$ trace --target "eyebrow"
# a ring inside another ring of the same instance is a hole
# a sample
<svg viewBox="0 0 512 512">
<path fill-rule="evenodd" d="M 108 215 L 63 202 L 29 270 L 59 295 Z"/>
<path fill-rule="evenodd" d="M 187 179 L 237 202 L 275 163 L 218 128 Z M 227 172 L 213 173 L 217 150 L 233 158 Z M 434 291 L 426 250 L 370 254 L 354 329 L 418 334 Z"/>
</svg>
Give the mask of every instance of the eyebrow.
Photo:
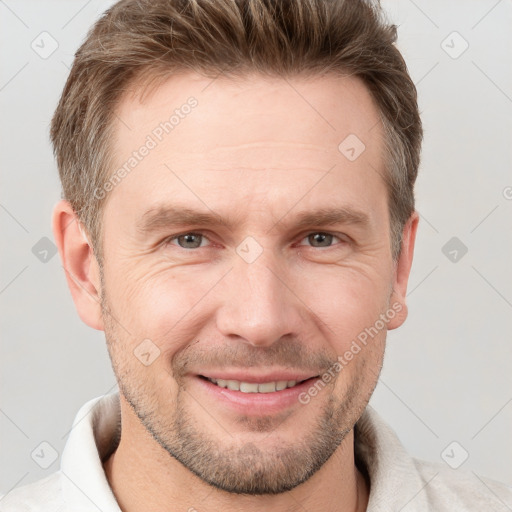
<svg viewBox="0 0 512 512">
<path fill-rule="evenodd" d="M 229 223 L 224 220 L 213 212 L 203 212 L 191 209 L 187 207 L 161 206 L 148 209 L 137 223 L 137 228 L 140 233 L 145 234 L 172 226 L 201 225 L 202 226 L 217 226 L 221 225 L 229 227 Z"/>
<path fill-rule="evenodd" d="M 195 225 L 205 227 L 222 226 L 232 230 L 237 223 L 232 220 L 224 218 L 212 211 L 204 212 L 185 207 L 169 206 L 157 206 L 146 211 L 137 223 L 137 230 L 144 235 L 170 227 L 187 226 Z M 321 208 L 310 211 L 304 211 L 294 215 L 288 213 L 273 224 L 269 231 L 275 229 L 278 225 L 299 230 L 310 227 L 329 226 L 340 224 L 357 225 L 361 227 L 367 227 L 370 223 L 370 219 L 367 213 L 350 207 L 335 207 L 333 208 Z"/>
<path fill-rule="evenodd" d="M 280 224 L 286 225 L 291 224 L 297 230 L 315 226 L 325 226 L 341 224 L 347 225 L 358 225 L 362 227 L 367 227 L 370 223 L 370 219 L 367 213 L 350 207 L 336 207 L 332 208 L 321 208 L 310 211 L 300 212 L 289 221 L 285 220 L 288 214 L 277 222 L 274 227 Z"/>
</svg>

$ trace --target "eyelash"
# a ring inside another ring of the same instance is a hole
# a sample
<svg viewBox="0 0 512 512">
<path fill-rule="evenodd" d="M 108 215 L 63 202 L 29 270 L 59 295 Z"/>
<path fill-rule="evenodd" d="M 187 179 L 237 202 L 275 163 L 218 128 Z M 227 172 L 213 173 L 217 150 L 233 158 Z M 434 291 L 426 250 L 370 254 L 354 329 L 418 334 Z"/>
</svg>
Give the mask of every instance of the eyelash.
<svg viewBox="0 0 512 512">
<path fill-rule="evenodd" d="M 313 235 L 320 234 L 330 236 L 338 240 L 338 243 L 333 243 L 332 245 L 324 247 L 317 247 L 310 245 L 302 245 L 308 247 L 315 249 L 328 249 L 333 247 L 339 244 L 345 244 L 349 241 L 341 237 L 348 238 L 346 235 L 337 235 L 337 234 L 325 231 L 312 231 L 302 236 L 300 240 L 301 242 L 306 239 Z M 173 244 L 172 242 L 183 236 L 190 235 L 200 236 L 207 240 L 211 242 L 207 236 L 204 233 L 192 231 L 189 231 L 182 233 L 168 237 L 162 241 L 164 245 L 173 245 L 177 247 L 186 251 L 190 251 L 196 249 L 205 248 L 201 245 L 196 248 L 186 248 L 182 247 L 177 244 Z"/>
</svg>

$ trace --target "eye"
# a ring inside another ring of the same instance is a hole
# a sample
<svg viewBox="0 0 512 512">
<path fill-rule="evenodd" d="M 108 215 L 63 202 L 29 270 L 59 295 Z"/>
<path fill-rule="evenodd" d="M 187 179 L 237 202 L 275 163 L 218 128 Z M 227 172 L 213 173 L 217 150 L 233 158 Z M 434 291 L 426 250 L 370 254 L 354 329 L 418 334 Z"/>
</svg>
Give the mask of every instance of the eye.
<svg viewBox="0 0 512 512">
<path fill-rule="evenodd" d="M 178 245 L 182 248 L 187 249 L 195 249 L 204 246 L 207 239 L 203 235 L 199 233 L 194 233 L 192 232 L 174 236 L 168 239 L 167 243 Z"/>
<path fill-rule="evenodd" d="M 335 244 L 335 241 L 340 242 L 340 238 L 332 234 L 323 232 L 316 232 L 310 234 L 301 240 L 303 241 L 307 240 L 308 244 L 301 243 L 300 245 L 309 245 L 312 247 L 329 247 Z"/>
</svg>

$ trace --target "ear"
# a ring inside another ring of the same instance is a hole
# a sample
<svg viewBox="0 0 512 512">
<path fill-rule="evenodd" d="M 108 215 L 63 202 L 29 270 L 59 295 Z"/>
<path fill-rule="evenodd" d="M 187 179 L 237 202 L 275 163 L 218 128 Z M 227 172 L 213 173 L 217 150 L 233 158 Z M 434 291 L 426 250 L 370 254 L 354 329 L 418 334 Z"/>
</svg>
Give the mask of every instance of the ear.
<svg viewBox="0 0 512 512">
<path fill-rule="evenodd" d="M 71 205 L 68 201 L 62 200 L 54 206 L 53 217 L 53 232 L 72 297 L 81 320 L 90 327 L 100 330 L 104 330 L 100 301 L 101 292 L 99 266 L 90 243 L 82 232 L 80 222 Z"/>
<path fill-rule="evenodd" d="M 408 312 L 406 301 L 407 287 L 413 259 L 414 249 L 419 217 L 418 212 L 413 213 L 403 228 L 401 250 L 400 255 L 395 265 L 393 288 L 390 300 L 390 305 L 397 313 L 395 317 L 389 321 L 387 328 L 391 330 L 400 326 L 405 322 Z"/>
</svg>

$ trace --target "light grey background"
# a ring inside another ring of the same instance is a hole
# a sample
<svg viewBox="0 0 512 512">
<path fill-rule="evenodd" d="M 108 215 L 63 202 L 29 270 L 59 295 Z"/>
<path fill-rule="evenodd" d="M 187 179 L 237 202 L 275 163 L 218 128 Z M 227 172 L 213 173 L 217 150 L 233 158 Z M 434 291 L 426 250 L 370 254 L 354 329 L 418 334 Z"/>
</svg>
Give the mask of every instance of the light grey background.
<svg viewBox="0 0 512 512">
<path fill-rule="evenodd" d="M 389 0 L 383 3 L 393 21 L 399 25 L 399 43 L 418 88 L 425 129 L 423 158 L 417 186 L 417 206 L 422 218 L 408 296 L 410 316 L 403 328 L 390 333 L 384 371 L 371 403 L 393 427 L 411 454 L 442 463 L 441 452 L 454 441 L 458 442 L 447 450 L 452 464 L 470 455 L 461 467 L 512 485 L 512 264 L 512 138 L 512 2 L 504 0 L 452 1 Z M 93 21 L 112 3 L 103 1 L 28 1 L 0 0 L 0 39 L 1 171 L 0 210 L 2 256 L 0 271 L 1 350 L 0 451 L 0 494 L 45 476 L 58 468 L 59 460 L 42 470 L 30 456 L 46 440 L 60 455 L 77 408 L 89 399 L 116 389 L 102 333 L 82 325 L 70 297 L 58 255 L 43 264 L 31 250 L 42 237 L 52 238 L 50 222 L 52 207 L 59 198 L 60 188 L 48 136 L 48 126 L 75 52 Z M 456 247 L 458 261 L 452 262 L 454 248 L 441 249 L 454 236 L 469 249 L 465 255 Z M 41 32 L 46 31 L 58 42 L 58 50 L 44 59 L 31 47 L 32 41 L 39 52 L 49 51 L 53 42 Z"/>
</svg>

